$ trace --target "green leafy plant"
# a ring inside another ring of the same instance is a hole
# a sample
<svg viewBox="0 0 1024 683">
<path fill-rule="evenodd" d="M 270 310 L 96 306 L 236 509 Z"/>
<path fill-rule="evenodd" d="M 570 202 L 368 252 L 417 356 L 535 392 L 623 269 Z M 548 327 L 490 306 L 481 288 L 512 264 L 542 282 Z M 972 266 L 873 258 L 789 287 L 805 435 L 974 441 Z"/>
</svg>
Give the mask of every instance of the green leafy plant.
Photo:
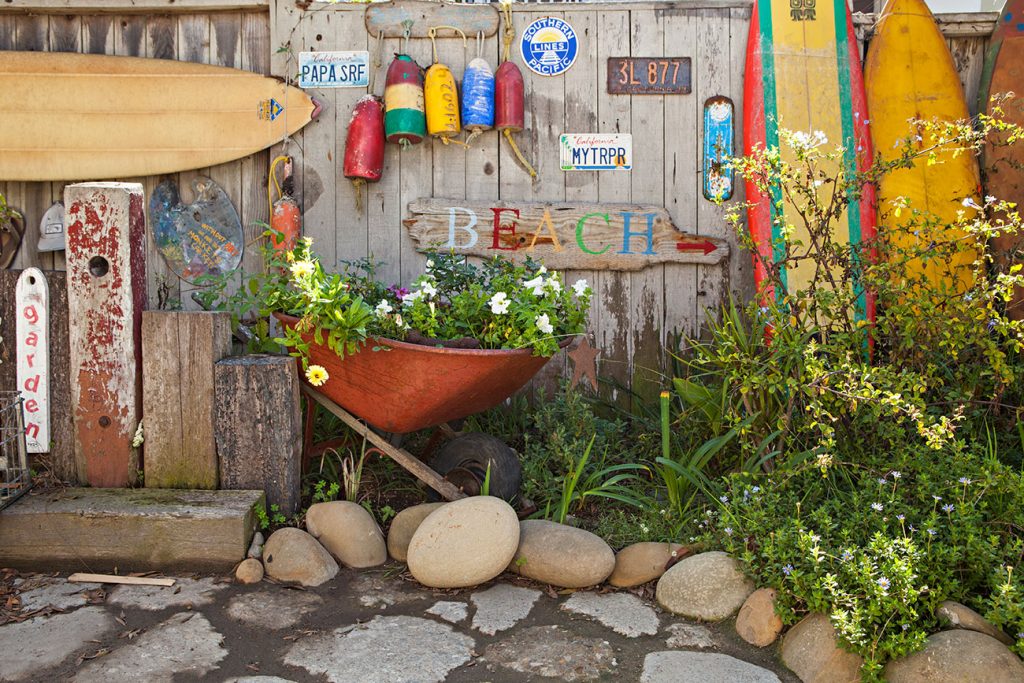
<svg viewBox="0 0 1024 683">
<path fill-rule="evenodd" d="M 640 472 L 646 472 L 646 468 L 641 464 L 627 463 L 608 465 L 600 464 L 596 469 L 587 469 L 596 436 L 592 436 L 585 449 L 570 467 L 562 479 L 561 493 L 554 511 L 550 514 L 550 507 L 545 516 L 559 523 L 564 523 L 572 511 L 581 507 L 589 500 L 595 498 L 605 498 L 641 508 L 645 502 L 626 484 Z"/>
</svg>

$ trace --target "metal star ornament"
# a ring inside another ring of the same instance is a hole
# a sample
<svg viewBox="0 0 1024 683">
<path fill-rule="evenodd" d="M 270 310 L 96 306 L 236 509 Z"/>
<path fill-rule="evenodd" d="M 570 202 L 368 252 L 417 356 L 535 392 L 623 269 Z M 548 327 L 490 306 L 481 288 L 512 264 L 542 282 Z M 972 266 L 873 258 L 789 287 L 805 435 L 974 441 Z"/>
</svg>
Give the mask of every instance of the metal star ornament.
<svg viewBox="0 0 1024 683">
<path fill-rule="evenodd" d="M 585 336 L 576 349 L 568 353 L 574 364 L 573 374 L 570 385 L 572 387 L 576 387 L 584 376 L 588 379 L 594 390 L 598 391 L 598 385 L 596 371 L 596 360 L 600 351 L 590 345 L 589 338 Z"/>
</svg>

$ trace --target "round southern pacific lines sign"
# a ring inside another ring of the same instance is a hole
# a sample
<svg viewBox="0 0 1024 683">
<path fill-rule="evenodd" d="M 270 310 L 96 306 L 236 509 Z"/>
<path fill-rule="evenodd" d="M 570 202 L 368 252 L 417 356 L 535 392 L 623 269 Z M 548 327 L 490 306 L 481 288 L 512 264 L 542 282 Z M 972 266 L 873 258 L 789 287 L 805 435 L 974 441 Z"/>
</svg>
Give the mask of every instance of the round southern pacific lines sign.
<svg viewBox="0 0 1024 683">
<path fill-rule="evenodd" d="M 528 68 L 539 75 L 550 76 L 562 74 L 570 68 L 575 61 L 578 53 L 578 41 L 576 32 L 571 25 L 561 19 L 554 17 L 544 17 L 534 21 L 525 29 L 521 41 L 521 49 L 523 60 Z"/>
</svg>

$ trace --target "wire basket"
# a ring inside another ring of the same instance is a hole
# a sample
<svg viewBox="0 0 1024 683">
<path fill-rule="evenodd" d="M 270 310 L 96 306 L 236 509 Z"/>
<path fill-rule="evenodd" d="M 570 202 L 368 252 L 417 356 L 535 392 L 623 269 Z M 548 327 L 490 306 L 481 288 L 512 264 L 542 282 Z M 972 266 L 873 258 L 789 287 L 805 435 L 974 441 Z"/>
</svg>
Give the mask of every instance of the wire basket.
<svg viewBox="0 0 1024 683">
<path fill-rule="evenodd" d="M 31 477 L 25 440 L 24 421 L 22 409 L 23 399 L 17 391 L 0 391 L 0 510 L 5 508 L 22 495 L 28 491 L 31 485 Z"/>
</svg>

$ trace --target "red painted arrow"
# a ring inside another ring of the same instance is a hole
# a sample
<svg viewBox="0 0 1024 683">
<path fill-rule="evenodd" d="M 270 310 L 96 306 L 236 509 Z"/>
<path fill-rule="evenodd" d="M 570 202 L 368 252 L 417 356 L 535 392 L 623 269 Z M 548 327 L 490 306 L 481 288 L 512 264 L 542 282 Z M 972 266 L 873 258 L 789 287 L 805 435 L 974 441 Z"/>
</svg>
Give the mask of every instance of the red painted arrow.
<svg viewBox="0 0 1024 683">
<path fill-rule="evenodd" d="M 677 250 L 682 251 L 702 251 L 704 255 L 706 255 L 717 249 L 716 245 L 706 240 L 699 242 L 695 242 L 681 241 L 677 242 Z"/>
</svg>

